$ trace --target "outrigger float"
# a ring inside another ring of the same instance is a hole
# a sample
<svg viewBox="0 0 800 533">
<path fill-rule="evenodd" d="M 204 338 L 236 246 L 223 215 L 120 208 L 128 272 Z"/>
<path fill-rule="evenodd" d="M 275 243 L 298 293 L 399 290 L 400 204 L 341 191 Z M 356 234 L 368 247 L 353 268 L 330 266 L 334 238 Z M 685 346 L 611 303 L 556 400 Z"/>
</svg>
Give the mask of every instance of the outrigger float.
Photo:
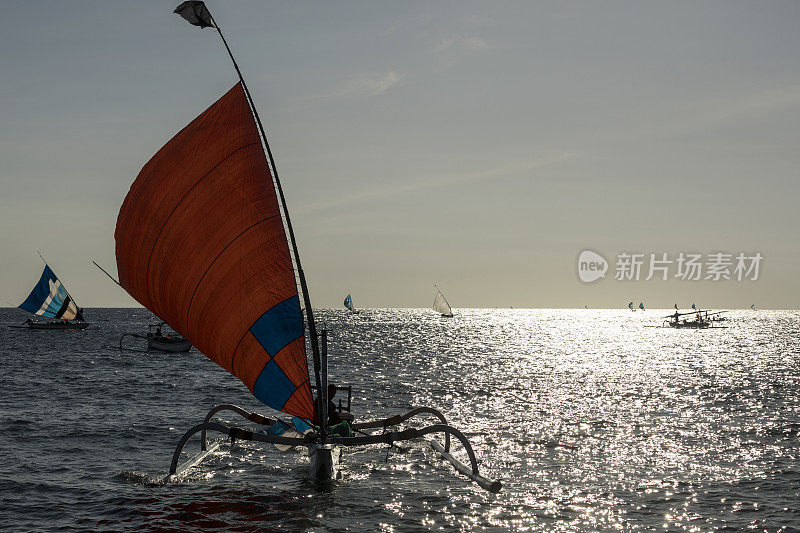
<svg viewBox="0 0 800 533">
<path fill-rule="evenodd" d="M 329 426 L 327 390 L 327 333 L 318 331 L 285 197 L 264 128 L 242 74 L 220 29 L 202 1 L 184 1 L 174 11 L 195 26 L 216 28 L 240 78 L 236 85 L 162 147 L 140 171 L 120 209 L 115 232 L 118 284 L 201 352 L 241 380 L 261 403 L 291 416 L 296 430 L 278 434 L 231 426 L 212 420 L 219 411 L 231 411 L 258 425 L 272 427 L 277 421 L 227 404 L 212 408 L 204 421 L 185 432 L 174 453 L 168 480 L 196 465 L 216 447 L 207 441 L 208 432 L 222 433 L 235 440 L 251 440 L 286 447 L 305 446 L 310 454 L 309 477 L 321 480 L 336 479 L 342 448 L 412 440 L 435 434 L 444 435 L 444 445 L 432 440 L 431 446 L 457 469 L 484 488 L 497 493 L 502 485 L 480 475 L 474 451 L 464 435 L 448 424 L 440 411 L 426 407 L 385 419 L 356 423 L 341 432 Z M 184 446 L 196 433 L 201 433 L 202 449 L 198 456 L 178 466 Z M 438 417 L 438 423 L 420 428 L 397 429 L 398 425 L 422 413 Z M 451 439 L 459 440 L 469 458 L 468 466 L 451 455 Z M 315 399 L 312 394 L 306 339 L 311 346 Z M 395 429 L 381 434 L 352 435 L 352 430 L 363 432 L 372 428 Z"/>
</svg>

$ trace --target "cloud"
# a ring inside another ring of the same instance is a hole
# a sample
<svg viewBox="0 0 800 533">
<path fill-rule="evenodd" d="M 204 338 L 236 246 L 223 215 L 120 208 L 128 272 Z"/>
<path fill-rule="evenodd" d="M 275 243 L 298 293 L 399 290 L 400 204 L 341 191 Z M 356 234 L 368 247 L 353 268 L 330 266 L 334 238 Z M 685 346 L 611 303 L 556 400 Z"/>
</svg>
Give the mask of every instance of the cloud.
<svg viewBox="0 0 800 533">
<path fill-rule="evenodd" d="M 308 100 L 341 97 L 360 97 L 364 98 L 373 97 L 382 94 L 403 79 L 405 75 L 392 70 L 380 73 L 362 74 L 355 75 L 345 80 L 324 93 L 318 93 L 307 98 Z"/>
<path fill-rule="evenodd" d="M 644 124 L 637 124 L 627 129 L 618 131 L 613 136 L 604 131 L 601 140 L 625 143 L 647 139 L 679 138 L 687 135 L 718 128 L 729 128 L 748 120 L 763 118 L 779 112 L 792 112 L 800 108 L 800 85 L 789 85 L 770 90 L 726 95 L 715 94 L 704 98 L 698 97 L 671 108 L 656 108 L 660 115 Z"/>
<path fill-rule="evenodd" d="M 435 49 L 436 52 L 440 52 L 453 49 L 468 50 L 474 51 L 488 49 L 492 47 L 485 39 L 477 37 L 449 37 L 441 40 Z"/>
<path fill-rule="evenodd" d="M 800 104 L 800 87 L 795 85 L 771 90 L 759 91 L 751 94 L 737 95 L 727 98 L 717 98 L 710 107 L 707 102 L 705 112 L 700 109 L 694 109 L 695 122 L 693 125 L 698 128 L 713 126 L 719 124 L 762 116 L 786 109 L 797 108 Z"/>
<path fill-rule="evenodd" d="M 371 203 L 378 199 L 412 193 L 417 191 L 462 183 L 491 180 L 525 172 L 538 168 L 555 165 L 568 160 L 575 159 L 579 154 L 571 152 L 565 152 L 540 159 L 517 162 L 479 171 L 463 173 L 448 173 L 430 176 L 414 181 L 382 187 L 378 187 L 358 193 L 352 193 L 336 198 L 329 198 L 313 203 L 300 206 L 293 211 L 307 213 L 336 208 L 346 205 L 365 203 Z"/>
</svg>

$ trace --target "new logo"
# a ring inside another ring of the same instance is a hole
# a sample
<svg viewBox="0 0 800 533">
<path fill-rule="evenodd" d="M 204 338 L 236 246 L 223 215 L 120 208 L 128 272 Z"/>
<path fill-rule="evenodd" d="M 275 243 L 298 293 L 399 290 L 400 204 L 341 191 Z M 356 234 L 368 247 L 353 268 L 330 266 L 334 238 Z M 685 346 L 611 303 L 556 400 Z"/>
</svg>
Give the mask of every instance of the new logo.
<svg viewBox="0 0 800 533">
<path fill-rule="evenodd" d="M 585 283 L 590 283 L 605 277 L 608 267 L 607 261 L 600 255 L 595 252 L 588 250 L 583 250 L 578 257 L 578 274 L 581 281 Z"/>
</svg>

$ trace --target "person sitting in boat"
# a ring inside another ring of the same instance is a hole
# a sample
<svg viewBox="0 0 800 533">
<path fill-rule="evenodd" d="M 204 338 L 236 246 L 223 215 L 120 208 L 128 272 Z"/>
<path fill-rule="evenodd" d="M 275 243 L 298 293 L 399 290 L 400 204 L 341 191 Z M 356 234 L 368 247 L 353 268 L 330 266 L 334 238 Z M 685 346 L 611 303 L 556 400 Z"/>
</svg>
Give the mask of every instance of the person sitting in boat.
<svg viewBox="0 0 800 533">
<path fill-rule="evenodd" d="M 333 384 L 329 384 L 328 389 L 328 425 L 331 426 L 341 423 L 343 421 L 349 422 L 353 420 L 353 415 L 346 411 L 339 412 L 333 399 L 337 391 L 337 387 Z"/>
<path fill-rule="evenodd" d="M 338 388 L 333 384 L 329 384 L 328 389 L 328 426 L 331 434 L 339 436 L 352 436 L 352 430 L 349 424 L 354 418 L 351 414 L 345 411 L 338 411 L 333 400 Z M 315 409 L 318 404 L 315 401 Z"/>
<path fill-rule="evenodd" d="M 333 426 L 342 422 L 342 419 L 336 407 L 335 403 L 333 399 L 337 391 L 337 387 L 333 384 L 329 384 L 328 389 L 328 409 L 327 407 L 328 425 Z"/>
</svg>

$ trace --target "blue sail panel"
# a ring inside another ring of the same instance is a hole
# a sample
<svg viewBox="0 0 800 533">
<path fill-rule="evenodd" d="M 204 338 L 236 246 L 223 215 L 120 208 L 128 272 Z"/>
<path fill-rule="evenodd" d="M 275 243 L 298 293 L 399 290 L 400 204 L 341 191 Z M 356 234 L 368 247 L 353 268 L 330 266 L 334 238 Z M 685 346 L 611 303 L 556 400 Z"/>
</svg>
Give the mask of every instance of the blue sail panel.
<svg viewBox="0 0 800 533">
<path fill-rule="evenodd" d="M 35 286 L 26 300 L 17 307 L 44 318 L 59 318 L 69 320 L 76 318 L 79 312 L 78 308 L 63 285 L 49 266 L 45 265 L 41 278 Z"/>
</svg>

